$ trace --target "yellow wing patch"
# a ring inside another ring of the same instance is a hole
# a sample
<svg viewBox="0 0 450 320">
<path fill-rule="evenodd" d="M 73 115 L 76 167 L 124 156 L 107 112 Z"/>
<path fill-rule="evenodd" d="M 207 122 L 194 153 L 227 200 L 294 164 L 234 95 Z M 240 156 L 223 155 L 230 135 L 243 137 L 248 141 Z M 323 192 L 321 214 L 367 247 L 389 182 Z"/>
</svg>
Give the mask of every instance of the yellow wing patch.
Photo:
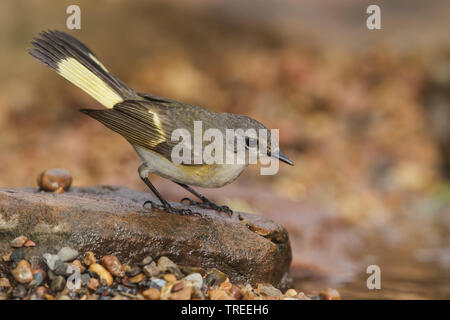
<svg viewBox="0 0 450 320">
<path fill-rule="evenodd" d="M 80 63 L 75 58 L 68 57 L 58 62 L 57 67 L 57 72 L 62 76 L 74 84 L 87 93 L 107 108 L 112 109 L 114 105 L 123 101 L 122 97 L 119 95 L 112 89 L 101 79 Z M 92 56 L 94 61 L 98 62 L 98 59 Z M 106 71 L 102 64 L 98 64 Z"/>
</svg>

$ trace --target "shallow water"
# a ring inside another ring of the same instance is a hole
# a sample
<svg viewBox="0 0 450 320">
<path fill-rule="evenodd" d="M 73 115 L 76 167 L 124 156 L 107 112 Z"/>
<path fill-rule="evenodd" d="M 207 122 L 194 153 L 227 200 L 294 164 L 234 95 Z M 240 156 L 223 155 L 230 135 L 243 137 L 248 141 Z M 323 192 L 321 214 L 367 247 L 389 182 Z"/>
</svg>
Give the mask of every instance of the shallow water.
<svg viewBox="0 0 450 320">
<path fill-rule="evenodd" d="M 450 299 L 450 234 L 449 213 L 424 219 L 420 216 L 415 222 L 408 218 L 407 223 L 400 223 L 389 229 L 383 227 L 383 232 L 374 232 L 369 234 L 362 249 L 356 255 L 360 271 L 351 281 L 339 282 L 331 280 L 321 280 L 295 281 L 295 287 L 300 291 L 316 293 L 325 288 L 330 287 L 338 289 L 343 299 Z M 366 273 L 366 267 L 373 264 L 380 267 L 381 273 L 381 289 L 368 290 L 367 285 L 367 279 L 371 274 Z"/>
</svg>

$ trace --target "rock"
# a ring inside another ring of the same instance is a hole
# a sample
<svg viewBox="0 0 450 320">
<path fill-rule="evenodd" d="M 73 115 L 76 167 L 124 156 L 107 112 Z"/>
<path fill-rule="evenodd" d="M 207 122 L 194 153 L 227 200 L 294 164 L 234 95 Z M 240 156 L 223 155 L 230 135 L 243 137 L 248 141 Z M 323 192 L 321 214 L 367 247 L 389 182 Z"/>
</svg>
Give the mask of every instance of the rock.
<svg viewBox="0 0 450 320">
<path fill-rule="evenodd" d="M 164 280 L 166 280 L 168 282 L 173 282 L 177 280 L 178 279 L 174 276 L 176 275 L 170 274 L 166 274 L 163 276 Z"/>
<path fill-rule="evenodd" d="M 151 300 L 159 300 L 160 298 L 160 292 L 158 289 L 154 288 L 150 288 L 142 292 L 142 294 L 146 299 Z"/>
<path fill-rule="evenodd" d="M 72 181 L 72 177 L 69 171 L 65 169 L 57 168 L 49 169 L 42 172 L 38 177 L 37 181 L 38 185 L 41 190 L 50 191 L 58 191 L 59 194 L 62 191 L 68 191 L 71 185 Z"/>
<path fill-rule="evenodd" d="M 128 266 L 125 271 L 125 272 L 128 277 L 133 277 L 137 275 L 141 272 L 141 269 L 137 266 L 131 266 L 133 267 Z"/>
<path fill-rule="evenodd" d="M 161 279 L 152 279 L 150 283 L 150 286 L 153 287 L 160 289 L 165 286 L 167 282 L 165 280 Z"/>
<path fill-rule="evenodd" d="M 59 292 L 63 290 L 65 288 L 66 282 L 65 278 L 62 276 L 56 276 L 51 282 L 50 288 L 54 293 Z"/>
<path fill-rule="evenodd" d="M 111 274 L 118 277 L 121 277 L 125 276 L 125 271 L 123 265 L 121 264 L 119 259 L 115 256 L 109 255 L 110 256 L 105 256 L 101 259 L 102 263 Z"/>
<path fill-rule="evenodd" d="M 23 260 L 25 256 L 24 253 L 23 249 L 17 249 L 12 252 L 10 256 L 10 260 L 16 263 L 17 263 L 22 260 Z"/>
<path fill-rule="evenodd" d="M 94 263 L 90 265 L 89 270 L 97 274 L 99 277 L 102 284 L 105 284 L 110 287 L 113 282 L 113 278 L 111 274 L 101 265 L 96 263 Z"/>
<path fill-rule="evenodd" d="M 90 278 L 87 283 L 86 285 L 87 287 L 88 288 L 94 291 L 96 291 L 98 288 L 100 284 L 98 280 L 94 278 Z"/>
<path fill-rule="evenodd" d="M 58 256 L 59 255 L 55 255 L 48 253 L 46 253 L 42 255 L 42 257 L 44 261 L 47 265 L 49 269 L 53 271 L 54 270 L 63 264 L 63 263 Z"/>
<path fill-rule="evenodd" d="M 230 293 L 234 298 L 234 299 L 238 300 L 242 299 L 241 289 L 236 285 L 232 285 L 230 292 Z"/>
<path fill-rule="evenodd" d="M 33 280 L 33 276 L 31 270 L 31 266 L 29 262 L 25 260 L 21 260 L 18 264 L 16 268 L 11 271 L 12 274 L 17 282 L 24 284 L 31 282 Z"/>
<path fill-rule="evenodd" d="M 234 297 L 229 294 L 224 290 L 218 289 L 213 289 L 209 291 L 209 296 L 211 300 L 234 300 Z"/>
<path fill-rule="evenodd" d="M 27 240 L 24 244 L 23 246 L 26 247 L 35 247 L 36 245 L 36 243 L 30 240 Z"/>
<path fill-rule="evenodd" d="M 291 251 L 287 233 L 284 228 L 260 215 L 253 215 L 236 212 L 231 218 L 227 214 L 199 208 L 195 209 L 203 216 L 182 216 L 170 214 L 157 209 L 142 208 L 142 204 L 152 196 L 147 192 L 135 192 L 125 188 L 104 186 L 106 187 L 72 188 L 62 196 L 41 192 L 31 188 L 17 189 L 0 188 L 0 236 L 8 245 L 12 234 L 24 234 L 40 245 L 28 248 L 27 254 L 39 256 L 46 252 L 53 252 L 54 248 L 68 247 L 76 248 L 81 252 L 91 251 L 100 257 L 113 253 L 122 261 L 138 264 L 146 257 L 166 257 L 176 264 L 186 266 L 197 266 L 206 270 L 214 268 L 227 274 L 232 283 L 248 283 L 255 284 L 265 282 L 284 289 L 288 279 L 287 274 L 291 260 Z M 0 260 L 0 270 L 4 271 L 8 268 L 4 262 Z M 0 242 L 0 252 L 9 252 Z M 184 204 L 170 203 L 175 207 L 184 207 Z M 245 225 L 240 222 L 239 216 L 248 221 Z M 94 261 L 87 261 L 86 266 L 91 265 Z M 172 269 L 167 272 L 177 275 Z"/>
<path fill-rule="evenodd" d="M 173 261 L 168 258 L 164 256 L 163 256 L 158 259 L 157 267 L 163 272 L 170 271 L 169 268 L 179 269 L 178 268 L 178 267 Z"/>
<path fill-rule="evenodd" d="M 11 247 L 18 248 L 22 247 L 28 240 L 28 238 L 26 236 L 22 235 L 16 238 L 11 241 Z"/>
<path fill-rule="evenodd" d="M 12 292 L 12 296 L 16 298 L 24 298 L 26 296 L 27 292 L 26 288 L 22 285 L 19 284 L 14 288 Z"/>
<path fill-rule="evenodd" d="M 192 287 L 191 283 L 185 282 L 187 283 L 181 282 L 176 283 L 172 286 L 171 290 L 170 299 L 173 300 L 189 300 L 191 297 L 192 291 Z"/>
<path fill-rule="evenodd" d="M 144 279 L 145 281 L 145 275 L 141 273 L 139 273 L 139 274 L 129 279 L 129 282 L 132 283 L 139 283 L 143 281 Z"/>
<path fill-rule="evenodd" d="M 202 274 L 196 273 L 192 273 L 184 278 L 185 281 L 191 281 L 193 287 L 197 288 L 201 290 L 201 289 L 203 285 L 203 279 L 201 275 Z"/>
<path fill-rule="evenodd" d="M 91 251 L 87 251 L 85 255 L 84 261 L 83 261 L 86 266 L 90 266 L 92 264 L 96 263 L 97 261 L 93 252 Z"/>
<path fill-rule="evenodd" d="M 205 278 L 205 282 L 206 286 L 210 287 L 213 286 L 217 286 L 219 285 L 227 279 L 227 275 L 219 270 L 218 270 L 215 268 L 213 268 L 206 274 Z"/>
<path fill-rule="evenodd" d="M 282 292 L 279 289 L 275 288 L 271 285 L 265 284 L 258 284 L 256 291 L 260 294 L 266 296 L 270 296 L 279 298 L 282 296 Z"/>
<path fill-rule="evenodd" d="M 61 296 L 56 300 L 72 300 L 69 296 L 65 295 L 63 295 Z"/>
<path fill-rule="evenodd" d="M 307 296 L 302 292 L 301 292 L 297 294 L 296 298 L 299 300 L 312 300 L 311 298 Z"/>
<path fill-rule="evenodd" d="M 56 275 L 67 276 L 71 275 L 72 273 L 73 272 L 69 272 L 68 269 L 70 265 L 70 264 L 65 262 L 61 264 L 54 270 L 53 270 Z"/>
<path fill-rule="evenodd" d="M 42 271 L 38 271 L 33 273 L 33 279 L 30 283 L 29 286 L 32 287 L 36 287 L 40 286 L 43 282 L 45 278 L 45 274 L 43 270 Z"/>
<path fill-rule="evenodd" d="M 195 287 L 192 287 L 191 299 L 194 300 L 205 300 L 205 296 L 201 290 Z"/>
<path fill-rule="evenodd" d="M 341 300 L 341 297 L 339 293 L 336 289 L 329 288 L 320 292 L 320 297 L 324 300 Z"/>
<path fill-rule="evenodd" d="M 4 290 L 2 289 L 5 288 L 10 288 L 11 286 L 8 278 L 2 277 L 4 278 L 0 278 L 0 291 Z"/>
<path fill-rule="evenodd" d="M 296 290 L 294 289 L 288 289 L 285 294 L 285 296 L 292 297 L 296 297 L 298 294 Z"/>
<path fill-rule="evenodd" d="M 2 256 L 2 260 L 5 262 L 7 262 L 11 261 L 11 256 L 12 252 L 9 253 Z M 20 258 L 19 261 L 21 260 Z"/>
<path fill-rule="evenodd" d="M 85 272 L 86 270 L 86 266 L 85 268 L 79 260 L 75 260 L 72 262 L 72 266 L 77 268 L 79 269 L 81 274 Z"/>
<path fill-rule="evenodd" d="M 80 253 L 76 250 L 69 247 L 63 247 L 58 253 L 57 255 L 61 261 L 66 262 L 75 260 L 79 254 Z"/>
<path fill-rule="evenodd" d="M 47 288 L 43 286 L 38 286 L 40 287 L 36 288 L 35 293 L 38 298 L 43 299 L 44 299 L 46 294 L 48 294 L 48 290 Z"/>
<path fill-rule="evenodd" d="M 151 263 L 153 260 L 151 256 L 149 256 L 145 257 L 141 262 L 141 265 L 144 266 L 145 266 Z"/>
<path fill-rule="evenodd" d="M 154 265 L 149 264 L 144 266 L 143 266 L 142 270 L 143 270 L 145 274 L 149 277 L 153 277 L 159 275 L 160 273 L 160 271 L 158 267 Z"/>
</svg>

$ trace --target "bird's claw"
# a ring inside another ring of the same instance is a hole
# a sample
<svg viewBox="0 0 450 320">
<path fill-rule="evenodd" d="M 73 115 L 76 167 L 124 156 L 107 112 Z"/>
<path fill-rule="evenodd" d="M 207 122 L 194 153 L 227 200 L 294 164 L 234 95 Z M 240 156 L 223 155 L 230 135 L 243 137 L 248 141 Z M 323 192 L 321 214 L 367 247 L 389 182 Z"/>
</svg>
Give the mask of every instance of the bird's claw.
<svg viewBox="0 0 450 320">
<path fill-rule="evenodd" d="M 162 210 L 169 213 L 185 216 L 194 215 L 201 216 L 200 214 L 189 209 L 185 209 L 181 208 L 180 209 L 172 207 L 173 206 L 162 204 L 158 204 L 152 201 L 148 200 L 143 203 L 144 209 L 147 204 L 151 204 L 151 208 L 154 208 Z"/>
<path fill-rule="evenodd" d="M 186 197 L 182 199 L 181 198 L 181 203 L 186 202 L 191 206 L 196 206 L 207 209 L 212 209 L 220 212 L 224 212 L 228 214 L 230 216 L 232 216 L 233 212 L 228 206 L 219 206 L 212 202 L 208 200 L 204 200 L 200 202 L 199 201 L 195 201 L 187 197 Z"/>
</svg>

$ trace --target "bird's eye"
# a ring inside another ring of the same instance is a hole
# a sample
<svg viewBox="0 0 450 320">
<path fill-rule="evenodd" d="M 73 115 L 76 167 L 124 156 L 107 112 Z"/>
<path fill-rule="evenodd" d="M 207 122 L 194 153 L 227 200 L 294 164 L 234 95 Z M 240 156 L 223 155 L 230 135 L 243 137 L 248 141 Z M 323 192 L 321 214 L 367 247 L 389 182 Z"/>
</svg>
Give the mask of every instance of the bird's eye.
<svg viewBox="0 0 450 320">
<path fill-rule="evenodd" d="M 246 137 L 245 144 L 246 142 L 246 147 L 249 148 L 255 148 L 257 145 L 257 139 L 248 137 Z"/>
</svg>

